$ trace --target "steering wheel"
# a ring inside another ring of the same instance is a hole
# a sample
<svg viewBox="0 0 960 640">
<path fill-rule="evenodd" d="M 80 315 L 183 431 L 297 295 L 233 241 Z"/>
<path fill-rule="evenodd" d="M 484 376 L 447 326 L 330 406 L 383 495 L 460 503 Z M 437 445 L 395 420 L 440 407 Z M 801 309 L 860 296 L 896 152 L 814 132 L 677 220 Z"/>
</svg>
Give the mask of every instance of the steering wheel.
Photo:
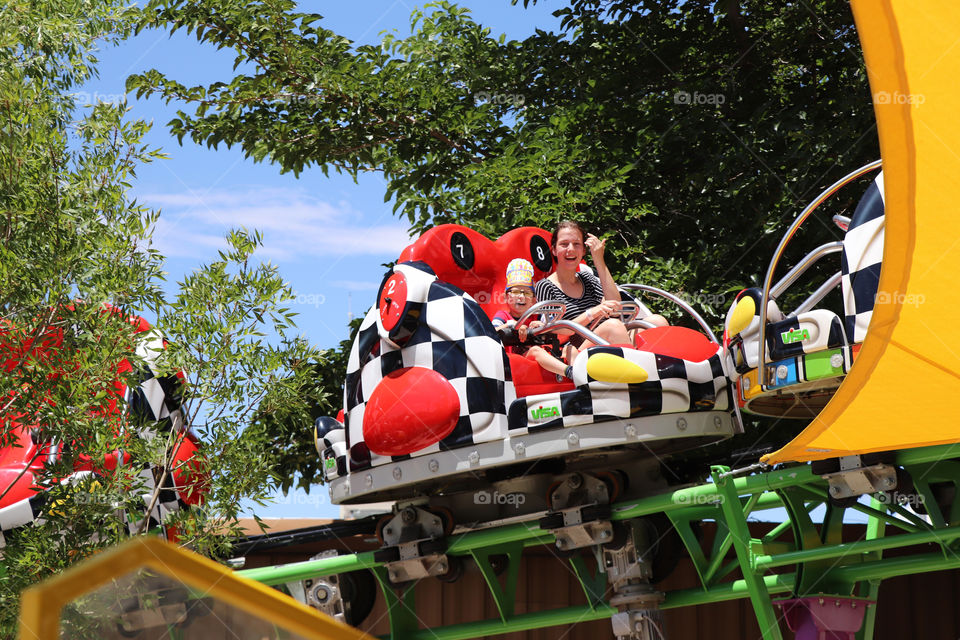
<svg viewBox="0 0 960 640">
<path fill-rule="evenodd" d="M 624 325 L 626 325 L 635 320 L 636 320 L 640 312 L 640 305 L 634 301 L 620 301 L 620 319 Z"/>
<path fill-rule="evenodd" d="M 529 308 L 517 321 L 518 326 L 526 322 L 531 316 L 539 314 L 542 318 L 544 326 L 533 330 L 537 333 L 541 333 L 558 320 L 562 318 L 566 311 L 565 304 L 555 301 L 547 300 L 536 303 Z"/>
<path fill-rule="evenodd" d="M 641 309 L 640 304 L 635 301 L 620 300 L 620 305 L 619 314 L 610 317 L 618 317 L 625 326 L 634 321 L 639 314 Z M 608 317 L 601 316 L 597 316 L 586 325 L 588 329 L 592 330 Z M 655 326 L 649 323 L 646 323 L 650 328 Z"/>
</svg>

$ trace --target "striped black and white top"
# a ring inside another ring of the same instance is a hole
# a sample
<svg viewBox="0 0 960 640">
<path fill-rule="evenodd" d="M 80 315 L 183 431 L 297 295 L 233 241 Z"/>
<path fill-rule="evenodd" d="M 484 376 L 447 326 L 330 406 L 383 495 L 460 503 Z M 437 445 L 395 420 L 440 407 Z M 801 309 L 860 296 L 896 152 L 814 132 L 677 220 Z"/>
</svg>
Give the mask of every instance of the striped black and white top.
<svg viewBox="0 0 960 640">
<path fill-rule="evenodd" d="M 577 275 L 583 284 L 584 294 L 578 298 L 574 298 L 567 295 L 555 284 L 546 278 L 537 282 L 535 286 L 536 298 L 538 302 L 549 300 L 561 302 L 567 306 L 563 319 L 571 320 L 603 302 L 603 292 L 602 285 L 598 277 L 591 272 L 579 271 Z"/>
</svg>

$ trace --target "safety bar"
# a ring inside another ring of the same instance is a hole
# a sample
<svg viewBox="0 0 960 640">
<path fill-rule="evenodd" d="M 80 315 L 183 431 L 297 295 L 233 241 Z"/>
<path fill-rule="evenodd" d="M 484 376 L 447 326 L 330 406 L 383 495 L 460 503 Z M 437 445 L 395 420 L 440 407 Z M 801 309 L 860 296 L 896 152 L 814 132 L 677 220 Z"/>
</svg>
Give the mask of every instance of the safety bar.
<svg viewBox="0 0 960 640">
<path fill-rule="evenodd" d="M 656 294 L 673 302 L 679 306 L 690 315 L 700 326 L 711 340 L 711 341 L 720 345 L 720 341 L 716 337 L 709 325 L 698 312 L 691 307 L 688 303 L 677 296 L 661 289 L 647 285 L 637 284 L 625 284 L 620 287 L 629 290 L 636 290 Z"/>
<path fill-rule="evenodd" d="M 797 279 L 822 257 L 828 255 L 841 252 L 843 247 L 843 241 L 834 241 L 820 246 L 809 253 L 788 272 L 770 291 L 770 298 L 775 300 L 781 296 L 787 289 L 795 283 Z"/>
<path fill-rule="evenodd" d="M 787 245 L 801 225 L 819 206 L 842 187 L 869 172 L 881 167 L 882 160 L 876 160 L 857 169 L 838 180 L 825 190 L 804 209 L 797 217 L 781 240 L 771 259 L 764 281 L 760 307 L 760 340 L 758 358 L 758 379 L 762 390 L 767 390 L 766 353 L 766 336 L 767 306 L 771 291 L 774 273 Z"/>
<path fill-rule="evenodd" d="M 842 277 L 842 272 L 837 272 L 826 281 L 793 311 L 788 316 L 796 316 L 812 309 L 833 289 L 840 284 Z"/>
<path fill-rule="evenodd" d="M 569 329 L 586 339 L 599 346 L 606 346 L 610 344 L 609 342 L 584 326 L 568 320 L 558 320 L 556 321 L 530 330 L 530 334 L 534 336 L 561 328 Z"/>
</svg>

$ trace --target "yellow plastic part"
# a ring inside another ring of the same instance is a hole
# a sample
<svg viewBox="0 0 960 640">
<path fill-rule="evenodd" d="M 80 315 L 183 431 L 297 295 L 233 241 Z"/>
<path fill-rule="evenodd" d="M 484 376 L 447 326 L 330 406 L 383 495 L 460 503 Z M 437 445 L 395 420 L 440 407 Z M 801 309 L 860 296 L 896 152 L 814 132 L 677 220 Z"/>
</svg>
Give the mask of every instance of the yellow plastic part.
<svg viewBox="0 0 960 640">
<path fill-rule="evenodd" d="M 740 386 L 745 389 L 743 393 L 744 400 L 749 400 L 761 394 L 762 390 L 761 386 L 758 382 L 758 370 L 753 369 L 742 375 L 743 381 Z"/>
<path fill-rule="evenodd" d="M 608 353 L 599 353 L 590 356 L 587 362 L 587 372 L 589 376 L 599 381 L 611 383 L 641 383 L 646 381 L 648 377 L 647 371 L 637 364 L 621 357 Z"/>
<path fill-rule="evenodd" d="M 960 49 L 957 45 L 960 5 L 954 0 L 853 0 L 853 11 L 862 44 L 876 113 L 884 173 L 886 219 L 884 252 L 879 290 L 870 328 L 854 366 L 824 410 L 808 427 L 782 449 L 762 458 L 767 463 L 808 460 L 960 442 L 960 433 L 955 420 L 960 389 L 960 342 L 957 327 L 960 317 L 960 217 L 957 213 L 957 184 L 960 173 L 960 106 L 957 80 L 960 76 Z"/>
<path fill-rule="evenodd" d="M 23 592 L 18 640 L 57 640 L 59 636 L 61 611 L 66 604 L 97 589 L 115 579 L 143 568 L 148 568 L 245 612 L 255 615 L 303 638 L 314 640 L 374 640 L 370 636 L 307 607 L 269 587 L 236 575 L 233 571 L 199 555 L 157 538 L 140 536 L 85 560 L 61 574 L 50 578 Z"/>
<path fill-rule="evenodd" d="M 727 335 L 731 338 L 735 336 L 748 327 L 753 320 L 757 311 L 755 302 L 752 297 L 746 296 L 738 302 L 731 315 L 727 328 Z"/>
</svg>

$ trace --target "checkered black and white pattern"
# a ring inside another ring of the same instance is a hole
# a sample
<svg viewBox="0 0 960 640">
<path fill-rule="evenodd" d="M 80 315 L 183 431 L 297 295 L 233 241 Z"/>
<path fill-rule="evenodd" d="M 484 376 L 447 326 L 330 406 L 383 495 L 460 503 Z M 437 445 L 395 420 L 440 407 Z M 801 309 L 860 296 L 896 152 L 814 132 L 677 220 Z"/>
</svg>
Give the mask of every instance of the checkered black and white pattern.
<svg viewBox="0 0 960 640">
<path fill-rule="evenodd" d="M 332 480 L 347 473 L 347 453 L 346 432 L 343 424 L 333 418 L 324 416 L 317 419 L 315 423 L 315 444 L 322 461 L 322 471 L 326 480 Z"/>
<path fill-rule="evenodd" d="M 729 409 L 728 382 L 723 371 L 719 352 L 704 361 L 694 362 L 651 352 L 615 347 L 593 347 L 579 355 L 573 365 L 573 378 L 577 388 L 571 391 L 519 398 L 510 405 L 511 435 L 619 419 L 634 418 L 671 413 L 723 410 Z M 649 375 L 644 383 L 618 384 L 595 381 L 587 372 L 587 360 L 598 353 L 607 353 L 621 357 L 642 367 Z"/>
<path fill-rule="evenodd" d="M 139 375 L 140 384 L 136 387 L 127 389 L 126 399 L 128 413 L 146 423 L 157 423 L 157 430 L 163 432 L 183 427 L 184 421 L 181 409 L 182 380 L 176 375 L 158 376 L 155 365 L 159 354 L 165 349 L 165 342 L 162 337 L 156 330 L 150 330 L 137 334 L 138 340 L 136 354 L 144 360 Z M 139 435 L 149 438 L 153 437 L 154 430 L 143 429 Z"/>
<path fill-rule="evenodd" d="M 844 245 L 841 259 L 842 287 L 845 315 L 845 327 L 847 335 L 856 343 L 862 342 L 866 335 L 872 315 L 878 288 L 883 250 L 884 227 L 885 223 L 883 181 L 884 174 L 880 173 L 861 199 L 855 211 L 843 241 Z"/>
<path fill-rule="evenodd" d="M 142 470 L 140 474 L 143 506 L 143 511 L 136 514 L 140 518 L 127 517 L 128 532 L 133 535 L 142 530 L 146 531 L 162 528 L 163 524 L 169 521 L 169 517 L 179 510 L 189 508 L 188 504 L 182 499 L 174 481 L 173 474 L 169 471 L 164 475 L 162 467 L 156 466 Z M 160 487 L 157 500 L 148 513 L 146 511 L 158 486 Z M 143 524 L 144 518 L 148 521 L 144 528 Z"/>
<path fill-rule="evenodd" d="M 394 272 L 404 273 L 407 281 L 407 313 L 417 314 L 411 336 L 401 345 L 396 344 L 381 324 L 378 310 L 374 308 L 367 312 L 351 351 L 348 363 L 344 396 L 346 437 L 350 472 L 405 458 L 380 456 L 371 452 L 364 442 L 363 423 L 366 404 L 375 388 L 386 375 L 404 367 L 423 367 L 441 373 L 456 391 L 461 401 L 459 420 L 451 433 L 441 441 L 416 452 L 417 456 L 503 438 L 507 433 L 506 407 L 515 397 L 507 356 L 489 319 L 473 298 L 459 288 L 438 279 L 424 263 L 402 263 L 394 266 Z"/>
<path fill-rule="evenodd" d="M 11 532 L 39 520 L 45 503 L 46 495 L 41 492 L 28 499 L 24 499 L 0 509 L 0 554 L 7 543 L 6 536 Z"/>
</svg>

